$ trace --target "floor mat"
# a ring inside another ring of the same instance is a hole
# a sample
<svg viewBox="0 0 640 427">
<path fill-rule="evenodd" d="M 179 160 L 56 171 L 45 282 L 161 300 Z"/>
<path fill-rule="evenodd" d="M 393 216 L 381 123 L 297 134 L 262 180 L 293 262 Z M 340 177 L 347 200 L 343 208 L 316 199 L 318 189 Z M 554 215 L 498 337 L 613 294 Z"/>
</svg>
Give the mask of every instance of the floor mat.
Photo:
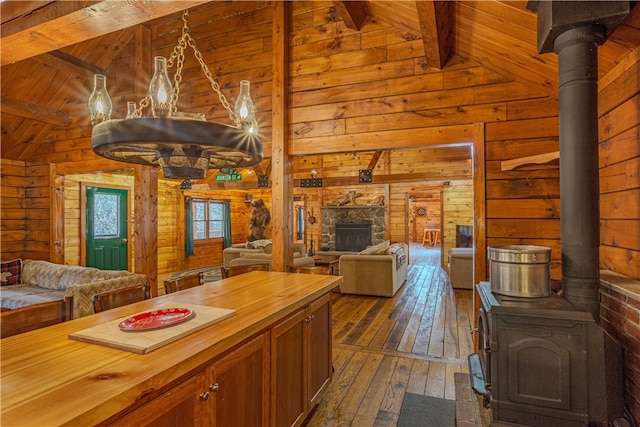
<svg viewBox="0 0 640 427">
<path fill-rule="evenodd" d="M 202 271 L 204 274 L 204 279 L 205 283 L 221 280 L 221 265 L 215 266 L 209 266 L 187 270 L 182 271 L 171 274 L 171 278 L 179 277 L 190 274 L 198 273 Z"/>
<path fill-rule="evenodd" d="M 427 427 L 455 427 L 455 401 L 409 393 L 405 393 L 397 425 L 399 427 L 412 427 L 416 426 Z"/>
</svg>

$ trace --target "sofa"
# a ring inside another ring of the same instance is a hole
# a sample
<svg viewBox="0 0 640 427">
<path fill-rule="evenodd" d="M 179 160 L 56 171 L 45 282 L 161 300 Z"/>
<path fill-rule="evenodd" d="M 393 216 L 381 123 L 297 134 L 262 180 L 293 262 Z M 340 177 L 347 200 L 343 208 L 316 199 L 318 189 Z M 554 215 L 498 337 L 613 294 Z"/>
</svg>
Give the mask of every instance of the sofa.
<svg viewBox="0 0 640 427">
<path fill-rule="evenodd" d="M 340 293 L 390 297 L 394 295 L 406 280 L 408 269 L 408 245 L 404 243 L 390 243 L 387 241 L 371 246 L 354 255 L 342 255 L 339 262 L 340 274 L 344 279 L 340 287 Z"/>
<path fill-rule="evenodd" d="M 271 246 L 271 240 L 266 239 L 257 241 L 237 244 L 233 244 L 231 247 L 223 249 L 223 267 L 265 263 L 270 265 L 272 260 Z M 293 246 L 294 253 L 293 266 L 315 266 L 314 258 L 306 255 L 306 245 L 303 243 L 294 243 Z"/>
<path fill-rule="evenodd" d="M 10 322 L 12 317 L 20 316 L 25 319 L 39 319 L 38 310 L 56 311 L 62 314 L 61 321 L 74 319 L 93 314 L 92 298 L 94 294 L 147 283 L 146 275 L 123 271 L 101 270 L 89 267 L 62 265 L 40 260 L 23 260 L 18 271 L 19 280 L 14 284 L 3 286 L 0 295 L 0 304 L 2 308 L 2 321 Z M 47 322 L 51 323 L 52 319 L 48 318 Z"/>
<path fill-rule="evenodd" d="M 450 283 L 453 288 L 466 289 L 473 289 L 473 248 L 451 248 L 448 252 L 448 271 Z"/>
</svg>

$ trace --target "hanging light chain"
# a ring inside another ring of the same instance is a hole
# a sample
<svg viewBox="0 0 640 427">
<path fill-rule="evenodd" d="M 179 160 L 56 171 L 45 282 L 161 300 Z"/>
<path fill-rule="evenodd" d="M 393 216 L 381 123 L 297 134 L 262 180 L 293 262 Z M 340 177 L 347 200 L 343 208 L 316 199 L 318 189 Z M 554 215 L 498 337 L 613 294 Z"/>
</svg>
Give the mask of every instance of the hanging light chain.
<svg viewBox="0 0 640 427">
<path fill-rule="evenodd" d="M 195 41 L 189 33 L 188 18 L 188 10 L 184 10 L 182 18 L 183 22 L 182 34 L 178 40 L 178 44 L 174 48 L 173 52 L 168 60 L 168 67 L 172 67 L 175 60 L 176 64 L 176 73 L 174 77 L 174 85 L 170 108 L 172 113 L 177 112 L 177 102 L 180 91 L 179 86 L 182 80 L 182 73 L 184 61 L 184 50 L 188 44 L 193 49 L 194 54 L 200 65 L 212 88 L 217 94 L 221 103 L 226 110 L 232 122 L 238 124 L 235 114 L 228 101 L 221 91 L 219 84 L 215 80 L 204 60 L 201 53 L 197 47 Z"/>
</svg>

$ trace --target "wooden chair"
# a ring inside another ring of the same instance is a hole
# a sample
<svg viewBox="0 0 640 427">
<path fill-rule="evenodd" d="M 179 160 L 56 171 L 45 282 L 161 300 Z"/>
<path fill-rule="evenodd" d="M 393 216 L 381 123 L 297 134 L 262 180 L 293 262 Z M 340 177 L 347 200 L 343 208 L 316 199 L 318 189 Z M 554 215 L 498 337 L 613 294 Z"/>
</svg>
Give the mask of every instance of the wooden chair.
<svg viewBox="0 0 640 427">
<path fill-rule="evenodd" d="M 333 275 L 332 267 L 328 266 L 289 266 L 289 272 L 296 273 L 312 274 L 316 274 Z"/>
<path fill-rule="evenodd" d="M 195 287 L 196 286 L 204 285 L 204 275 L 203 271 L 198 273 L 195 273 L 181 276 L 165 280 L 164 283 L 165 289 L 165 293 L 168 294 L 179 291 Z"/>
<path fill-rule="evenodd" d="M 222 279 L 246 273 L 253 271 L 269 271 L 269 264 L 264 263 L 262 264 L 254 264 L 237 266 L 221 267 Z"/>
<path fill-rule="evenodd" d="M 147 284 L 141 285 L 114 290 L 93 295 L 92 300 L 95 314 L 111 309 L 145 300 L 148 296 Z"/>
</svg>

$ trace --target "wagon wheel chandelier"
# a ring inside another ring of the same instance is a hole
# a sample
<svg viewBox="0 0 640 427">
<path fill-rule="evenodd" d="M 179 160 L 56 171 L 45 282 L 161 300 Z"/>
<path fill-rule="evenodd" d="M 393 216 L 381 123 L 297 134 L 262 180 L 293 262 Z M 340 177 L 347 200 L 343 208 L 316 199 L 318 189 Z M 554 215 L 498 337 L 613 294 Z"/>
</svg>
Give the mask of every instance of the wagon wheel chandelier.
<svg viewBox="0 0 640 427">
<path fill-rule="evenodd" d="M 248 80 L 240 81 L 240 91 L 233 110 L 221 91 L 189 32 L 188 11 L 184 10 L 182 16 L 183 24 L 182 33 L 169 59 L 159 56 L 154 57 L 155 70 L 147 94 L 139 103 L 129 102 L 126 119 L 111 119 L 112 103 L 106 88 L 106 76 L 99 74 L 94 75 L 94 89 L 89 98 L 88 103 L 92 126 L 92 148 L 95 153 L 108 159 L 137 164 L 162 166 L 165 178 L 194 179 L 204 178 L 208 169 L 247 167 L 259 163 L 263 158 L 263 147 L 259 137 L 254 105 L 250 96 L 250 84 Z M 206 121 L 205 115 L 179 112 L 177 108 L 186 45 L 191 47 L 205 75 L 229 116 L 233 126 Z M 151 117 L 142 117 L 142 110 L 151 105 Z M 176 68 L 172 83 L 167 72 L 174 64 Z"/>
</svg>

